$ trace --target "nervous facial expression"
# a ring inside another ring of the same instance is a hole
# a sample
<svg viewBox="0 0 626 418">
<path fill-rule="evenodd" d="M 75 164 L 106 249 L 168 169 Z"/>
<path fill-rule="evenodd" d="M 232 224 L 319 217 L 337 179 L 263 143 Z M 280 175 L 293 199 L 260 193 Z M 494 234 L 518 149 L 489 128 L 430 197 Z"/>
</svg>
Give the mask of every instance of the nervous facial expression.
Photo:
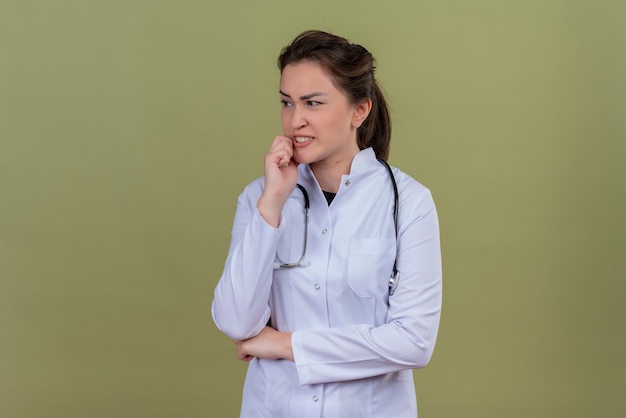
<svg viewBox="0 0 626 418">
<path fill-rule="evenodd" d="M 346 94 L 336 86 L 328 73 L 318 63 L 307 61 L 287 65 L 283 70 L 280 82 L 280 96 L 283 105 L 281 115 L 283 133 L 293 140 L 295 161 L 313 166 L 332 165 L 351 160 L 359 150 L 356 139 L 357 129 L 369 113 L 370 105 L 360 106 L 352 104 Z"/>
</svg>

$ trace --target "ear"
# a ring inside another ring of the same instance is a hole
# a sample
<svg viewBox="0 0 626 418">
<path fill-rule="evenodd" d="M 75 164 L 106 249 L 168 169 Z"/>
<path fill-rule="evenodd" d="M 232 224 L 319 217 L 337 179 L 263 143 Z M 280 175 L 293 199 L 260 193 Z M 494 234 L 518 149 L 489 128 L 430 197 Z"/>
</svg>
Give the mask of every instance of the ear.
<svg viewBox="0 0 626 418">
<path fill-rule="evenodd" d="M 359 128 L 363 123 L 368 116 L 370 112 L 372 107 L 372 103 L 371 99 L 367 98 L 362 101 L 355 106 L 352 119 L 352 128 Z"/>
</svg>

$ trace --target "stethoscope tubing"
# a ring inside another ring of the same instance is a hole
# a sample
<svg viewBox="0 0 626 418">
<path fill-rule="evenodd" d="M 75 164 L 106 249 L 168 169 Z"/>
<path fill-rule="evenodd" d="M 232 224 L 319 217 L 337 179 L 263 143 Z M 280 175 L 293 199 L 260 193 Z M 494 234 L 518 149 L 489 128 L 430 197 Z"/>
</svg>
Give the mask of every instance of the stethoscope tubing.
<svg viewBox="0 0 626 418">
<path fill-rule="evenodd" d="M 304 198 L 304 210 L 305 214 L 304 233 L 304 242 L 302 254 L 297 262 L 291 263 L 284 262 L 276 253 L 276 260 L 279 262 L 274 265 L 274 269 L 283 268 L 289 269 L 296 267 L 303 267 L 308 264 L 304 261 L 306 253 L 310 202 L 308 193 L 305 188 L 305 187 L 298 183 L 296 186 L 301 192 Z M 394 195 L 394 206 L 393 211 L 394 231 L 397 243 L 398 235 L 398 223 L 399 201 L 399 196 L 396 179 L 391 168 L 387 162 L 380 158 L 376 158 L 386 169 L 392 184 Z M 396 256 L 389 282 L 389 295 L 393 295 L 398 284 L 399 278 L 397 267 L 397 256 Z"/>
</svg>

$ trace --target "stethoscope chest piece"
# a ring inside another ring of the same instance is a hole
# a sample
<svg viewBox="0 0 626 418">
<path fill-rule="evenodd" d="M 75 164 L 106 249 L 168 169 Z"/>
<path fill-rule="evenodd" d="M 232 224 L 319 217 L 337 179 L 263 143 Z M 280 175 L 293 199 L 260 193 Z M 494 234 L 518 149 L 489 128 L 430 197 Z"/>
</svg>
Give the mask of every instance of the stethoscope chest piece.
<svg viewBox="0 0 626 418">
<path fill-rule="evenodd" d="M 394 294 L 399 282 L 399 272 L 395 271 L 391 275 L 389 279 L 389 296 L 391 296 Z"/>
</svg>

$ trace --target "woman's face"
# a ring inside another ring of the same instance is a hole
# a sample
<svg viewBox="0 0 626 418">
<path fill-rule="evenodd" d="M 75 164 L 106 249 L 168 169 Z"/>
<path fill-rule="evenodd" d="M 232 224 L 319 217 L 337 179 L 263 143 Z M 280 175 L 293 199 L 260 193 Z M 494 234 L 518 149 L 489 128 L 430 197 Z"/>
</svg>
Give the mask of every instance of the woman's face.
<svg viewBox="0 0 626 418">
<path fill-rule="evenodd" d="M 336 87 L 330 77 L 319 64 L 307 61 L 287 65 L 283 70 L 280 82 L 280 96 L 283 105 L 281 115 L 283 134 L 292 139 L 294 148 L 294 160 L 299 163 L 322 165 L 335 165 L 343 161 L 351 160 L 359 150 L 356 139 L 356 131 L 366 117 L 372 104 L 368 101 L 360 105 L 352 104 L 344 92 Z"/>
</svg>

